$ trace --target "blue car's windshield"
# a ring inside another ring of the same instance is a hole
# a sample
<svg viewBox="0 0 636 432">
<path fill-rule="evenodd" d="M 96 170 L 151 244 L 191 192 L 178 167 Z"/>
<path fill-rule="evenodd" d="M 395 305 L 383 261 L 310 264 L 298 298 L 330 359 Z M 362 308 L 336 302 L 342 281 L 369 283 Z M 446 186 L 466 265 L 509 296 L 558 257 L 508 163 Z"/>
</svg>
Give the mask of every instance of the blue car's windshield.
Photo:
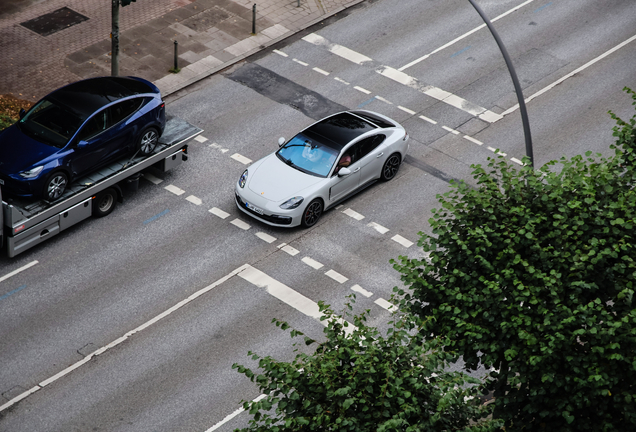
<svg viewBox="0 0 636 432">
<path fill-rule="evenodd" d="M 64 147 L 69 140 L 81 125 L 85 119 L 72 110 L 65 106 L 58 104 L 48 99 L 44 99 L 35 106 L 18 122 L 18 126 L 22 132 L 34 139 L 47 144 L 60 148 Z"/>
<path fill-rule="evenodd" d="M 323 177 L 327 176 L 336 159 L 338 154 L 336 150 L 314 139 L 311 139 L 302 133 L 299 133 L 282 147 L 277 153 L 278 157 L 289 165 L 306 173 Z"/>
</svg>

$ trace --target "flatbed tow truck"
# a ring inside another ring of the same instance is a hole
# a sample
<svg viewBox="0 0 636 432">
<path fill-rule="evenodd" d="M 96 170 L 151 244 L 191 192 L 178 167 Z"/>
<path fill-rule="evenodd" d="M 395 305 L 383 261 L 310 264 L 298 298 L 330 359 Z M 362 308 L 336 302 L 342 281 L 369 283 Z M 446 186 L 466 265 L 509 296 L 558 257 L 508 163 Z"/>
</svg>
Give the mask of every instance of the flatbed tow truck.
<svg viewBox="0 0 636 432">
<path fill-rule="evenodd" d="M 5 249 L 9 258 L 13 257 L 41 243 L 91 216 L 105 216 L 113 210 L 117 203 L 122 201 L 124 190 L 136 190 L 142 171 L 150 167 L 154 167 L 164 172 L 177 166 L 187 159 L 187 142 L 204 131 L 180 119 L 168 116 L 164 131 L 154 152 L 147 156 L 129 156 L 75 181 L 69 186 L 60 198 L 53 202 L 42 200 L 27 200 L 16 198 L 2 198 L 2 184 L 0 184 L 0 200 L 2 204 L 0 215 L 0 249 Z"/>
</svg>

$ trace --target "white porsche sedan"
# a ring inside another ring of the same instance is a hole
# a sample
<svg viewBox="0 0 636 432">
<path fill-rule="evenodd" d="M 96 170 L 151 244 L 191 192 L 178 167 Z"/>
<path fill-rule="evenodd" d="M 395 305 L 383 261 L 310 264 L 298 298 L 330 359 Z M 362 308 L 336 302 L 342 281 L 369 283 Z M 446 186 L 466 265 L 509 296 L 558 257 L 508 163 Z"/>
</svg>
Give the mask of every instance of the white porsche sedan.
<svg viewBox="0 0 636 432">
<path fill-rule="evenodd" d="M 235 187 L 237 205 L 240 210 L 268 225 L 290 227 L 301 225 L 307 228 L 315 225 L 324 211 L 330 208 L 379 179 L 387 181 L 395 177 L 408 149 L 408 135 L 401 125 L 387 117 L 371 111 L 355 110 L 337 113 L 315 123 L 305 129 L 288 141 L 283 138 L 279 139 L 279 150 L 255 162 L 242 173 Z"/>
</svg>

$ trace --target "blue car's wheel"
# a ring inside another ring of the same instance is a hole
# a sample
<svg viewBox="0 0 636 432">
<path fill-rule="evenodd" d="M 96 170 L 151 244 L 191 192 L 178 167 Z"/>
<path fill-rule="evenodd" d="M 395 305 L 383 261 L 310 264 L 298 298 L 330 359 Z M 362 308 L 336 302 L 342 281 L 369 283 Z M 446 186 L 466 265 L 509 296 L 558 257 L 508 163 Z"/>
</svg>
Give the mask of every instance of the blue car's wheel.
<svg viewBox="0 0 636 432">
<path fill-rule="evenodd" d="M 66 174 L 62 171 L 58 171 L 52 173 L 47 179 L 44 186 L 42 198 L 49 201 L 53 201 L 59 198 L 63 193 L 68 183 L 68 178 Z"/>
<path fill-rule="evenodd" d="M 155 149 L 158 143 L 159 137 L 159 132 L 154 127 L 149 127 L 142 132 L 139 138 L 137 148 L 140 154 L 144 156 L 150 155 Z"/>
</svg>

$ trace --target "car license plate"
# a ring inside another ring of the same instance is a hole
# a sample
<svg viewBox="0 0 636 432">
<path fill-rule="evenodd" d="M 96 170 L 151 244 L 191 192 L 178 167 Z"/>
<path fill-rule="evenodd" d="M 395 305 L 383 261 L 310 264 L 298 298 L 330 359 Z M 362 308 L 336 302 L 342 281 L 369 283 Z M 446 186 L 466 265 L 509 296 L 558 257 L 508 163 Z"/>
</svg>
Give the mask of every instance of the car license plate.
<svg viewBox="0 0 636 432">
<path fill-rule="evenodd" d="M 246 202 L 246 207 L 251 210 L 257 213 L 262 215 L 263 214 L 263 210 L 250 204 Z"/>
</svg>

